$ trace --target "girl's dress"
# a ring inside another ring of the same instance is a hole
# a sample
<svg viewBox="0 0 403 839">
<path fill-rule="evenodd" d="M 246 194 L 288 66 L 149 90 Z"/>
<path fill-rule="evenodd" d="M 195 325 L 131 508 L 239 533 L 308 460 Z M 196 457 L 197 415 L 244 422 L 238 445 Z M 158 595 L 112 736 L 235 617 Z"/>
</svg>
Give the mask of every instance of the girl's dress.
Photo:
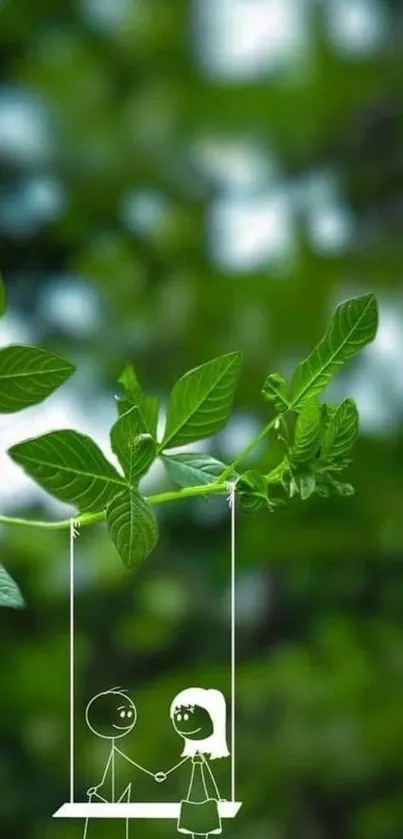
<svg viewBox="0 0 403 839">
<path fill-rule="evenodd" d="M 192 773 L 187 798 L 181 802 L 180 814 L 177 827 L 178 831 L 183 833 L 207 836 L 209 834 L 220 834 L 222 831 L 217 798 L 209 797 L 204 768 L 205 758 L 200 754 L 196 754 L 192 759 Z"/>
</svg>

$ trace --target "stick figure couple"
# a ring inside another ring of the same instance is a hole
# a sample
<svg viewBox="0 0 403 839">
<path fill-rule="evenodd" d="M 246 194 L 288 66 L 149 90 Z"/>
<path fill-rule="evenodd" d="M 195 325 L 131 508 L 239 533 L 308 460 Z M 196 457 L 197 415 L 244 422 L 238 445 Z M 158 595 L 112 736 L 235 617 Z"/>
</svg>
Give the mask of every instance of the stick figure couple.
<svg viewBox="0 0 403 839">
<path fill-rule="evenodd" d="M 131 802 L 131 782 L 121 793 L 118 787 L 116 772 L 119 763 L 124 761 L 150 776 L 158 783 L 162 783 L 181 766 L 189 760 L 191 768 L 189 785 L 186 797 L 181 802 L 177 830 L 195 837 L 207 837 L 211 834 L 220 834 L 222 830 L 218 804 L 222 800 L 209 761 L 229 756 L 226 739 L 226 706 L 223 694 L 216 689 L 189 688 L 179 692 L 170 705 L 170 716 L 174 729 L 184 742 L 181 761 L 165 771 L 152 772 L 129 757 L 119 747 L 121 740 L 133 731 L 137 720 L 137 711 L 133 702 L 123 689 L 116 687 L 99 694 L 90 701 L 86 710 L 86 721 L 92 733 L 111 742 L 109 755 L 101 781 L 87 791 L 90 802 Z M 88 823 L 87 818 L 83 839 L 87 837 Z M 126 825 L 126 839 L 128 835 L 128 819 Z"/>
</svg>

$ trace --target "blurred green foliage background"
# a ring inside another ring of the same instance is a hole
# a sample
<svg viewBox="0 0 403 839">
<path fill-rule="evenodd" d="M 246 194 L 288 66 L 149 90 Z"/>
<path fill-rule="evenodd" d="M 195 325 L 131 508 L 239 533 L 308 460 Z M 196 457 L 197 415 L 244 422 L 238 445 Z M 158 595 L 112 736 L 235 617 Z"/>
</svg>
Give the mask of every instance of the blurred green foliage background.
<svg viewBox="0 0 403 839">
<path fill-rule="evenodd" d="M 114 384 L 127 358 L 132 360 L 144 385 L 164 401 L 174 380 L 185 370 L 225 351 L 244 350 L 244 367 L 234 415 L 226 432 L 207 445 L 220 458 L 233 457 L 267 414 L 259 392 L 267 372 L 286 372 L 320 338 L 333 305 L 353 292 L 377 291 L 382 319 L 377 341 L 337 382 L 331 397 L 354 396 L 362 414 L 362 432 L 350 478 L 358 490 L 355 499 L 312 500 L 275 514 L 238 515 L 238 616 L 237 773 L 242 812 L 224 831 L 235 839 L 400 839 L 403 819 L 403 713 L 402 320 L 402 74 L 402 6 L 399 0 L 19 0 L 1 0 L 0 11 L 0 259 L 9 294 L 9 311 L 0 328 L 1 343 L 34 342 L 64 353 L 78 365 L 79 373 L 44 405 L 1 420 L 1 511 L 46 517 L 66 515 L 9 462 L 4 452 L 11 443 L 52 428 L 72 426 L 92 434 L 108 451 L 107 430 L 114 416 Z M 179 746 L 168 719 L 169 702 L 178 690 L 193 683 L 229 690 L 229 517 L 224 500 L 166 505 L 159 513 L 162 537 L 157 550 L 137 574 L 126 574 L 101 526 L 82 532 L 77 547 L 76 798 L 101 777 L 106 752 L 84 728 L 84 707 L 93 693 L 119 683 L 130 689 L 140 717 L 130 750 L 133 757 L 157 770 L 177 762 Z M 0 535 L 2 561 L 19 583 L 29 604 L 25 612 L 0 611 L 0 834 L 21 839 L 68 839 L 82 835 L 83 823 L 53 821 L 50 814 L 68 798 L 68 534 L 3 528 Z M 182 797 L 186 778 L 179 777 L 163 788 L 135 780 L 135 797 Z M 133 822 L 131 836 L 162 837 L 176 834 L 174 822 Z M 123 836 L 121 824 L 96 824 L 98 837 Z M 162 488 L 168 481 L 157 467 L 147 480 L 147 489 Z M 222 761 L 218 775 L 228 795 L 228 767 Z M 266 445 L 258 455 L 262 463 L 272 456 Z"/>
</svg>

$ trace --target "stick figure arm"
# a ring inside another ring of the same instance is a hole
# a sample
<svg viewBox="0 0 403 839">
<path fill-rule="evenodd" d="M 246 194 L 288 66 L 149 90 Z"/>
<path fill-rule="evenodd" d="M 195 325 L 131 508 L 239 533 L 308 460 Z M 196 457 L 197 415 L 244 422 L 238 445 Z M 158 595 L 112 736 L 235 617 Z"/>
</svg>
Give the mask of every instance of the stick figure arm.
<svg viewBox="0 0 403 839">
<path fill-rule="evenodd" d="M 111 766 L 112 758 L 112 751 L 111 749 L 104 771 L 103 775 L 101 779 L 97 784 L 92 786 L 87 792 L 88 795 L 92 795 L 96 794 L 100 798 L 98 791 L 104 784 Z M 104 798 L 103 800 L 107 801 Z"/>
<path fill-rule="evenodd" d="M 113 753 L 111 749 L 105 768 L 101 781 L 97 785 L 97 787 L 101 787 L 104 784 L 108 774 L 111 765 Z"/>
<path fill-rule="evenodd" d="M 154 773 L 137 763 L 130 758 L 128 756 L 115 746 L 115 752 L 117 753 L 128 762 L 136 768 L 140 770 L 146 774 L 152 777 L 154 777 Z"/>
<path fill-rule="evenodd" d="M 206 768 L 208 772 L 218 799 L 219 800 L 221 800 L 221 796 L 216 782 L 212 771 L 208 761 L 203 754 L 204 761 L 204 765 Z"/>
<path fill-rule="evenodd" d="M 165 772 L 164 774 L 167 776 L 174 772 L 175 771 L 187 761 L 190 759 L 188 755 L 187 757 L 186 757 L 178 763 Z"/>
<path fill-rule="evenodd" d="M 98 792 L 97 791 L 98 787 L 94 787 L 87 791 L 87 793 L 90 799 L 90 803 L 98 803 L 96 802 L 108 803 L 107 801 L 104 797 L 100 796 Z M 95 797 L 96 801 L 92 801 Z"/>
</svg>

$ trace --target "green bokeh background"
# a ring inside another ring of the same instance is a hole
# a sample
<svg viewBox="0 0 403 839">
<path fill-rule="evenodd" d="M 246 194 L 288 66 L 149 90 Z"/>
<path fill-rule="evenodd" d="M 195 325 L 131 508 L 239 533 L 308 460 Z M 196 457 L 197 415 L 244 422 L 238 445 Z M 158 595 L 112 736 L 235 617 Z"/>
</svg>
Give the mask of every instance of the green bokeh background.
<svg viewBox="0 0 403 839">
<path fill-rule="evenodd" d="M 362 411 L 362 432 L 350 478 L 358 490 L 354 499 L 311 500 L 274 514 L 239 515 L 237 522 L 238 582 L 237 775 L 242 812 L 224 831 L 235 839 L 400 839 L 403 819 L 403 755 L 402 374 L 402 11 L 400 2 L 360 0 L 281 2 L 267 27 L 272 0 L 145 0 L 75 2 L 71 0 L 9 0 L 0 4 L 0 259 L 9 295 L 8 329 L 23 324 L 23 338 L 62 352 L 78 364 L 78 376 L 47 404 L 79 406 L 82 431 L 112 420 L 115 380 L 129 357 L 149 390 L 164 399 L 179 374 L 219 353 L 242 349 L 245 361 L 230 431 L 211 441 L 207 450 L 223 459 L 238 450 L 267 414 L 259 392 L 267 372 L 286 371 L 319 339 L 335 303 L 352 293 L 374 290 L 380 299 L 381 329 L 376 346 L 340 377 L 332 397 L 355 396 Z M 135 759 L 158 770 L 178 760 L 178 744 L 168 719 L 169 702 L 178 690 L 194 683 L 229 690 L 229 631 L 228 612 L 229 518 L 224 500 L 167 505 L 159 510 L 161 543 L 142 569 L 126 574 L 101 525 L 82 532 L 77 544 L 76 797 L 99 779 L 106 753 L 84 728 L 84 704 L 97 691 L 120 683 L 129 689 L 138 707 L 139 721 L 130 749 Z M 20 584 L 28 604 L 25 612 L 0 611 L 0 836 L 22 839 L 68 839 L 82 835 L 82 823 L 51 820 L 51 814 L 68 796 L 68 534 L 2 528 L 1 560 Z M 255 24 L 249 65 L 244 60 L 247 25 L 232 26 L 241 4 L 249 15 L 260 14 L 266 45 Z M 160 837 L 176 835 L 174 822 L 133 822 L 131 836 Z M 6 507 L 28 517 L 57 515 L 39 494 L 22 508 L 18 498 Z M 235 43 L 235 68 L 213 63 L 217 38 Z M 290 42 L 280 61 L 274 26 L 283 9 L 292 9 L 282 26 Z M 187 779 L 179 776 L 157 796 L 181 797 Z M 98 837 L 123 837 L 122 824 L 96 824 Z M 45 405 L 22 417 L 21 438 L 32 433 L 31 417 L 47 416 Z M 220 211 L 250 208 L 235 228 Z M 152 798 L 156 791 L 135 778 L 137 797 Z M 348 25 L 341 35 L 334 20 L 343 4 Z M 222 762 L 217 773 L 228 795 L 228 767 Z M 256 206 L 273 203 L 263 226 Z M 151 480 L 151 489 L 169 484 L 159 471 Z M 261 464 L 273 457 L 267 446 L 258 453 Z M 300 42 L 290 37 L 299 14 Z"/>
</svg>

